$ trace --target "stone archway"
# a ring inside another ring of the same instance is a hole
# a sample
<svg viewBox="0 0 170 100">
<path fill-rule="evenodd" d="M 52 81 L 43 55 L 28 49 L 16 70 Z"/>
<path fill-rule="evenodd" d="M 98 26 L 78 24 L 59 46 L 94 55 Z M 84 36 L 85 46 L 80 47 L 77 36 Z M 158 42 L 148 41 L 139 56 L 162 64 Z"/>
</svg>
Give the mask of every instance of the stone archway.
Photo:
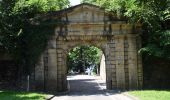
<svg viewBox="0 0 170 100">
<path fill-rule="evenodd" d="M 142 64 L 140 55 L 137 52 L 141 45 L 140 32 L 140 25 L 131 25 L 126 23 L 126 20 L 119 19 L 109 12 L 107 12 L 100 8 L 96 6 L 89 4 L 82 4 L 57 12 L 52 15 L 52 18 L 56 18 L 60 17 L 61 23 L 58 27 L 57 25 L 55 31 L 55 35 L 49 41 L 47 49 L 42 56 L 39 63 L 35 69 L 35 80 L 37 89 L 45 89 L 49 91 L 63 91 L 67 90 L 67 86 L 66 73 L 67 75 L 66 66 L 66 59 L 68 51 L 74 47 L 81 44 L 86 44 L 93 45 L 99 48 L 104 52 L 106 60 L 106 83 L 107 89 L 137 89 L 142 87 L 143 80 L 142 71 Z"/>
<path fill-rule="evenodd" d="M 107 54 L 108 51 L 105 50 L 107 50 L 106 45 L 107 47 L 106 42 L 107 41 L 99 42 L 101 43 L 97 42 L 101 40 L 87 41 L 89 40 L 87 40 L 83 37 L 79 37 L 78 41 L 77 39 L 75 40 L 68 40 L 64 42 L 64 46 L 58 46 L 58 50 L 60 50 L 62 50 L 63 54 L 62 53 L 62 58 L 61 56 L 57 57 L 58 59 L 63 59 L 62 62 L 59 60 L 58 63 L 60 65 L 60 63 L 63 63 L 64 66 L 60 66 L 60 68 L 58 69 L 62 69 L 63 72 L 62 75 L 58 75 L 60 76 L 64 76 L 64 77 L 64 79 L 62 79 L 63 77 L 61 77 L 57 78 L 62 80 L 64 81 L 66 80 L 67 72 L 66 68 L 67 68 L 66 62 L 67 56 L 67 55 L 69 52 L 69 51 L 75 47 L 83 45 L 92 45 L 102 50 L 104 54 Z M 59 91 L 62 91 L 62 87 L 65 87 L 63 88 L 67 89 L 67 85 L 61 84 L 64 86 L 58 86 Z M 60 55 L 60 51 L 59 51 L 59 55 Z M 110 70 L 109 68 L 108 70 Z"/>
</svg>

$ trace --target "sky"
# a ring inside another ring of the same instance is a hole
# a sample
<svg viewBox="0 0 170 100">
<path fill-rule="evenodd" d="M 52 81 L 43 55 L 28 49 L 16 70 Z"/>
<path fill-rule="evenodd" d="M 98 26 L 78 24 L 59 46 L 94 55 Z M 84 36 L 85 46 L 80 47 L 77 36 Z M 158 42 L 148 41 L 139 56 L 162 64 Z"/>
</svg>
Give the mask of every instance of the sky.
<svg viewBox="0 0 170 100">
<path fill-rule="evenodd" d="M 71 4 L 71 6 L 77 5 L 80 4 L 80 0 L 69 0 Z"/>
</svg>

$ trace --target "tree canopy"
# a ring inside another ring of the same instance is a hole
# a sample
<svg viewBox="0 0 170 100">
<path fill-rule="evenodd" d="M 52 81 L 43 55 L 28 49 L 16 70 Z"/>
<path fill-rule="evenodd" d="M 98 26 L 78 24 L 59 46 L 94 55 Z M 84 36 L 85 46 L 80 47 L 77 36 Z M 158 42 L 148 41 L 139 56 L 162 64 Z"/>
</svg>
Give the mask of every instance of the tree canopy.
<svg viewBox="0 0 170 100">
<path fill-rule="evenodd" d="M 69 6 L 69 1 L 67 0 L 2 0 L 0 3 L 0 46 L 4 48 L 4 52 L 6 52 L 10 54 L 18 64 L 20 71 L 18 72 L 25 72 L 25 74 L 30 74 L 30 72 L 31 68 L 35 65 L 39 57 L 46 47 L 47 42 L 49 38 L 54 32 L 52 31 L 54 27 L 54 25 L 48 26 L 45 21 L 41 21 L 41 19 L 36 19 L 41 23 L 40 25 L 36 25 L 32 24 L 32 18 L 33 20 L 36 15 L 41 13 L 45 13 L 49 11 L 54 11 L 58 10 L 63 9 Z"/>
<path fill-rule="evenodd" d="M 115 13 L 117 13 L 118 16 L 126 16 L 128 19 L 129 23 L 135 24 L 136 23 L 141 23 L 143 26 L 143 31 L 144 29 L 143 35 L 144 39 L 143 44 L 144 42 L 144 47 L 139 51 L 142 53 L 147 55 L 145 56 L 152 56 L 161 57 L 165 58 L 170 59 L 170 53 L 168 53 L 170 44 L 169 43 L 170 33 L 170 29 L 169 25 L 170 21 L 170 0 L 126 0 L 82 0 L 82 2 L 91 3 L 102 7 L 109 11 L 111 11 Z"/>
</svg>

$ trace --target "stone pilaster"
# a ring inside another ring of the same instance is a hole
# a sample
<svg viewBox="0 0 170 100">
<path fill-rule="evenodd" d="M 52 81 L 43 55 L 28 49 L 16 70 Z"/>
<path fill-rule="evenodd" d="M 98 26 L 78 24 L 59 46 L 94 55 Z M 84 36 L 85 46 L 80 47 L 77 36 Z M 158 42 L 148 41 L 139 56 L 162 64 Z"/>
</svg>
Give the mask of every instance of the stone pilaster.
<svg viewBox="0 0 170 100">
<path fill-rule="evenodd" d="M 125 89 L 125 77 L 124 62 L 124 36 L 117 35 L 119 36 L 115 36 L 116 46 L 115 45 L 116 49 L 115 47 L 116 51 L 116 72 L 117 86 L 118 89 Z"/>
<path fill-rule="evenodd" d="M 57 41 L 57 73 L 58 71 L 57 76 L 57 80 L 58 78 L 57 83 L 58 83 L 57 86 L 57 91 L 66 91 L 67 89 L 67 73 L 65 72 L 67 72 L 66 68 L 67 70 L 66 62 L 66 58 L 67 60 L 66 55 L 68 54 L 65 54 L 66 52 L 65 53 L 63 48 L 65 47 L 64 42 L 64 40 L 62 41 Z M 64 39 L 62 38 L 60 37 L 60 40 Z"/>
<path fill-rule="evenodd" d="M 115 41 L 113 37 L 112 39 L 109 43 L 110 53 L 109 57 L 110 55 L 109 59 L 110 57 L 110 66 L 109 70 L 111 71 L 111 87 L 112 89 L 116 89 L 117 87 L 116 73 L 116 58 L 115 45 Z"/>
<path fill-rule="evenodd" d="M 128 91 L 129 87 L 129 74 L 128 61 L 128 43 L 127 38 L 125 38 L 124 45 L 124 61 L 125 75 L 125 85 L 127 86 L 125 86 Z"/>
<path fill-rule="evenodd" d="M 128 34 L 127 36 L 128 44 L 129 48 L 128 46 L 128 67 L 129 71 L 128 69 L 129 73 L 129 89 L 137 89 L 138 87 L 138 80 L 137 65 L 137 53 L 136 44 L 137 46 L 136 41 L 136 35 Z"/>
<path fill-rule="evenodd" d="M 56 49 L 48 49 L 48 76 L 46 76 L 47 78 L 46 83 L 46 87 L 47 91 L 57 91 L 57 60 L 56 53 Z"/>
<path fill-rule="evenodd" d="M 111 70 L 110 69 L 111 67 L 110 62 L 111 64 L 110 57 L 111 59 L 110 53 L 110 49 L 108 44 L 105 44 L 105 48 L 104 46 L 105 50 L 104 52 L 105 56 L 106 70 L 106 85 L 107 89 L 112 89 L 112 81 Z"/>
<path fill-rule="evenodd" d="M 42 54 L 38 63 L 35 67 L 35 89 L 38 90 L 42 90 L 40 91 L 44 90 L 44 65 L 43 56 Z"/>
<path fill-rule="evenodd" d="M 47 67 L 46 71 L 48 76 L 44 76 L 46 77 L 46 83 L 45 81 L 46 85 L 46 90 L 49 91 L 57 91 L 57 58 L 56 53 L 57 55 L 56 50 L 56 38 L 54 37 L 49 41 L 48 46 L 47 52 L 48 54 L 48 58 L 47 56 L 48 60 L 46 66 L 47 64 L 46 68 Z"/>
<path fill-rule="evenodd" d="M 137 56 L 138 58 L 137 62 L 138 66 L 138 87 L 140 90 L 143 86 L 143 72 L 142 61 L 142 57 L 138 52 Z M 141 49 L 142 45 L 141 41 L 141 37 L 139 35 L 137 38 L 137 50 Z"/>
</svg>

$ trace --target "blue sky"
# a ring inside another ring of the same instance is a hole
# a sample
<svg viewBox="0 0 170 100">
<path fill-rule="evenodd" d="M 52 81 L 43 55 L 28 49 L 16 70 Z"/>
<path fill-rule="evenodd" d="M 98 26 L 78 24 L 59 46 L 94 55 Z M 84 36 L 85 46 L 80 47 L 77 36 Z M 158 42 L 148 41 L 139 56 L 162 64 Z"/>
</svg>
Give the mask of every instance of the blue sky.
<svg viewBox="0 0 170 100">
<path fill-rule="evenodd" d="M 77 5 L 80 4 L 80 0 L 69 0 L 71 4 L 71 6 Z"/>
</svg>

